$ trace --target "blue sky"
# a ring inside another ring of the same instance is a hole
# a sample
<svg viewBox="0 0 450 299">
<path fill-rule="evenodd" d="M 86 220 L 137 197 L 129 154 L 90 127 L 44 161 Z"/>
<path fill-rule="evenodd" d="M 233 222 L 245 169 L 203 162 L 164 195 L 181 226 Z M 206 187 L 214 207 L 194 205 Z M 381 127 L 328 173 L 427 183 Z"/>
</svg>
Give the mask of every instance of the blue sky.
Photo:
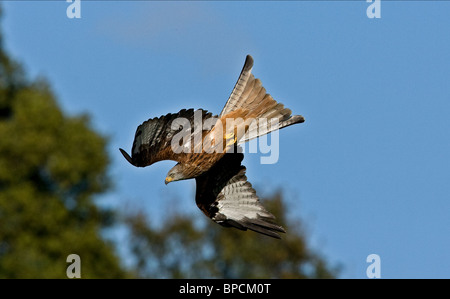
<svg viewBox="0 0 450 299">
<path fill-rule="evenodd" d="M 66 15 L 67 2 L 61 1 L 1 1 L 4 8 L 3 28 L 7 48 L 32 77 L 43 76 L 49 80 L 64 110 L 69 114 L 89 113 L 96 129 L 110 137 L 111 174 L 116 183 L 115 190 L 101 198 L 102 203 L 124 208 L 137 207 L 145 209 L 156 223 L 163 207 L 186 210 L 203 217 L 194 203 L 194 181 L 184 181 L 164 186 L 165 174 L 176 162 L 164 161 L 144 169 L 132 168 L 119 153 L 118 147 L 130 150 L 136 127 L 145 120 L 185 108 L 203 108 L 218 114 L 230 93 L 248 53 L 255 59 L 254 73 L 272 96 L 306 119 L 305 123 L 280 131 L 280 160 L 274 165 L 261 165 L 257 154 L 246 155 L 247 176 L 262 196 L 283 188 L 292 217 L 301 217 L 314 247 L 320 250 L 331 262 L 343 264 L 342 278 L 366 278 L 367 255 L 374 253 L 381 257 L 381 277 L 386 278 L 450 278 L 450 61 L 450 1 L 381 1 L 381 19 L 369 19 L 365 13 L 369 3 L 362 1 L 209 1 L 205 2 L 119 1 L 81 1 L 81 19 L 69 19 Z"/>
</svg>

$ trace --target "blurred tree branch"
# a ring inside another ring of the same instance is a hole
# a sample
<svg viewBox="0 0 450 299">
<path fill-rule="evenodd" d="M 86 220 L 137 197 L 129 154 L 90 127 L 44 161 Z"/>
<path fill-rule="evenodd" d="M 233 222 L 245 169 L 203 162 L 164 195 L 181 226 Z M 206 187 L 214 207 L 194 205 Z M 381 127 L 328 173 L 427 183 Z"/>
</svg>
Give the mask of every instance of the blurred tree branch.
<svg viewBox="0 0 450 299">
<path fill-rule="evenodd" d="M 140 212 L 130 212 L 125 219 L 131 231 L 130 238 L 130 245 L 136 261 L 136 270 L 138 277 L 153 278 L 334 278 L 338 273 L 338 268 L 332 268 L 316 253 L 309 249 L 299 221 L 288 220 L 286 216 L 286 209 L 280 192 L 269 198 L 264 200 L 264 204 L 276 216 L 279 223 L 286 228 L 287 232 L 280 241 L 248 231 L 242 231 L 224 228 L 206 220 L 199 225 L 192 219 L 193 215 L 176 214 L 167 217 L 160 228 L 154 228 L 148 221 L 145 215 Z"/>
</svg>

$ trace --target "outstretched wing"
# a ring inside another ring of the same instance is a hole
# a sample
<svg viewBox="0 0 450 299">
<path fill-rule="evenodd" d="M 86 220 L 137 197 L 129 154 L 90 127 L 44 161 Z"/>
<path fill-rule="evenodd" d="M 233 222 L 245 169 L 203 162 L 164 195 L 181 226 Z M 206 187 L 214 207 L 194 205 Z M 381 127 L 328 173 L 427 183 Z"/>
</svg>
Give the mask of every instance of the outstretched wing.
<svg viewBox="0 0 450 299">
<path fill-rule="evenodd" d="M 253 58 L 249 55 L 247 55 L 244 65 L 237 82 L 234 87 L 230 96 L 219 116 L 221 118 L 227 118 L 227 115 L 233 115 L 233 111 L 239 110 L 244 113 L 246 119 L 253 119 L 256 121 L 250 127 L 244 137 L 237 141 L 239 144 L 269 133 L 275 130 L 295 124 L 304 122 L 303 116 L 299 115 L 292 115 L 292 111 L 273 99 L 271 95 L 267 93 L 260 80 L 255 78 L 251 72 L 253 65 Z M 267 122 L 260 122 L 259 119 L 265 119 Z"/>
<path fill-rule="evenodd" d="M 205 119 L 213 116 L 205 110 L 184 109 L 174 114 L 169 114 L 156 118 L 150 119 L 143 123 L 137 128 L 132 148 L 131 157 L 122 149 L 119 150 L 129 162 L 134 166 L 143 167 L 150 165 L 158 161 L 165 160 L 172 160 L 180 162 L 187 152 L 193 152 L 192 150 L 195 145 L 192 141 L 197 138 L 193 138 L 198 126 L 201 126 Z M 175 152 L 172 147 L 172 140 L 178 133 L 185 138 L 181 141 L 189 141 L 180 146 L 189 147 L 189 151 L 182 151 L 182 148 Z M 174 120 L 177 120 L 177 125 L 172 125 Z M 201 138 L 198 140 L 201 142 Z"/>
<path fill-rule="evenodd" d="M 224 226 L 229 226 L 244 230 L 250 229 L 256 232 L 276 238 L 280 238 L 278 232 L 286 232 L 282 227 L 274 223 L 275 217 L 264 208 L 257 197 L 256 192 L 248 181 L 245 175 L 246 168 L 240 164 L 244 155 L 239 153 L 233 154 L 229 153 L 216 163 L 210 170 L 196 178 L 197 187 L 196 194 L 196 202 L 198 207 L 209 217 L 215 222 Z"/>
</svg>

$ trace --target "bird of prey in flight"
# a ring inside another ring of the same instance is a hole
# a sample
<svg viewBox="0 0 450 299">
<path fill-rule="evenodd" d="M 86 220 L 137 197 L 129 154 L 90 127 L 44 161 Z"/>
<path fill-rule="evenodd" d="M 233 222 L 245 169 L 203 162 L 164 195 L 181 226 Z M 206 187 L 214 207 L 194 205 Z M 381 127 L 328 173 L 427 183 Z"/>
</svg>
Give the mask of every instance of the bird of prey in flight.
<svg viewBox="0 0 450 299">
<path fill-rule="evenodd" d="M 275 217 L 263 207 L 245 174 L 246 168 L 240 164 L 244 156 L 239 145 L 252 139 L 291 125 L 304 122 L 302 115 L 292 115 L 292 111 L 276 101 L 267 93 L 260 80 L 252 75 L 253 58 L 248 54 L 237 82 L 220 115 L 213 115 L 202 109 L 184 109 L 176 113 L 150 119 L 138 126 L 130 155 L 122 149 L 119 149 L 129 163 L 137 167 L 145 167 L 162 160 L 173 160 L 178 162 L 167 174 L 165 184 L 174 181 L 196 178 L 196 203 L 203 213 L 217 223 L 227 227 L 233 227 L 243 230 L 250 230 L 276 238 L 280 238 L 278 233 L 286 231 L 275 223 Z M 204 124 L 209 121 L 211 128 L 204 130 Z M 243 120 L 234 122 L 229 126 L 229 120 Z"/>
</svg>

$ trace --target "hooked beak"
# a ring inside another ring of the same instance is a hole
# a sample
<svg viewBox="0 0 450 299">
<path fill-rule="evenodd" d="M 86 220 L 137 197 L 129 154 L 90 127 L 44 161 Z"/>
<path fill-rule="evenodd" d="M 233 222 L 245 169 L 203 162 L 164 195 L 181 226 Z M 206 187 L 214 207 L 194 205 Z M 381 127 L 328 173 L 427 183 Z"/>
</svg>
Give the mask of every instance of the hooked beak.
<svg viewBox="0 0 450 299">
<path fill-rule="evenodd" d="M 173 178 L 168 176 L 167 178 L 166 176 L 165 183 L 166 185 L 174 180 L 173 179 Z"/>
</svg>

